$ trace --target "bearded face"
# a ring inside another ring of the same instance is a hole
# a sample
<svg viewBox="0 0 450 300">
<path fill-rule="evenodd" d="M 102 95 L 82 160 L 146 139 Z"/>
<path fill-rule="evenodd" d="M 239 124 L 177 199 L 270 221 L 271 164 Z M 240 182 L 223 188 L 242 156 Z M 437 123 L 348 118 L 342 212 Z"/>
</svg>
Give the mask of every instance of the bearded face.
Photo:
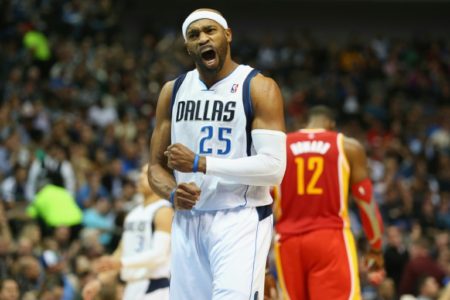
<svg viewBox="0 0 450 300">
<path fill-rule="evenodd" d="M 222 68 L 228 54 L 229 48 L 229 44 L 231 41 L 231 32 L 225 29 L 215 21 L 207 19 L 202 19 L 192 23 L 188 28 L 186 36 L 186 46 L 189 54 L 201 72 L 213 74 L 217 74 Z"/>
</svg>

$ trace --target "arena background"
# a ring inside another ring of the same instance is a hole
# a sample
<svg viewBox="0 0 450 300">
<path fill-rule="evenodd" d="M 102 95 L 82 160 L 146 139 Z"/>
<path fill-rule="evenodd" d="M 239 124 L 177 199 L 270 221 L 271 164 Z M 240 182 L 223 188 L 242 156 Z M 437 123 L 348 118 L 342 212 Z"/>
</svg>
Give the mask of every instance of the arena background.
<svg viewBox="0 0 450 300">
<path fill-rule="evenodd" d="M 211 1 L 65 0 L 2 0 L 0 4 L 0 274 L 1 283 L 0 299 L 80 299 L 80 291 L 86 282 L 94 277 L 91 267 L 96 258 L 113 250 L 121 234 L 123 217 L 140 198 L 136 193 L 135 181 L 140 166 L 147 161 L 148 143 L 152 131 L 155 103 L 162 83 L 193 67 L 184 49 L 180 33 L 181 24 L 189 12 L 200 7 L 212 7 L 222 11 L 234 32 L 233 55 L 239 62 L 251 64 L 277 80 L 283 92 L 288 129 L 293 130 L 304 124 L 304 115 L 313 104 L 328 104 L 338 111 L 339 129 L 362 142 L 368 153 L 375 194 L 386 226 L 384 250 L 388 277 L 378 289 L 367 283 L 365 269 L 361 270 L 363 299 L 399 299 L 402 294 L 411 294 L 418 299 L 450 299 L 450 253 L 449 249 L 450 201 L 450 1 L 329 1 L 269 1 Z M 33 219 L 27 210 L 31 202 L 36 204 L 39 189 L 50 182 L 62 185 L 67 192 L 43 199 L 46 212 L 53 211 L 62 219 L 38 210 Z M 352 207 L 352 224 L 362 255 L 367 247 L 356 207 Z M 120 299 L 121 282 L 116 281 L 98 299 Z M 7 298 L 5 284 L 8 277 L 19 285 L 20 298 Z M 44 157 L 49 157 L 62 166 L 53 170 L 38 169 Z"/>
</svg>

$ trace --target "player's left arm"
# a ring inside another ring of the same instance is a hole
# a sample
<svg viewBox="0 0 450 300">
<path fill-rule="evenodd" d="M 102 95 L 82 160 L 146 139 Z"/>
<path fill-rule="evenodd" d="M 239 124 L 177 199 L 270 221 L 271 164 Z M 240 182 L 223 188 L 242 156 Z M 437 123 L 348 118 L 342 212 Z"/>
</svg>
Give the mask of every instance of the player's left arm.
<svg viewBox="0 0 450 300">
<path fill-rule="evenodd" d="M 180 144 L 175 144 L 168 147 L 167 155 L 169 158 L 169 165 L 180 172 L 192 172 L 196 170 L 211 175 L 217 176 L 229 181 L 238 182 L 243 184 L 261 186 L 272 186 L 280 183 L 283 177 L 286 165 L 286 138 L 282 96 L 279 87 L 272 79 L 259 74 L 252 79 L 250 85 L 250 93 L 252 101 L 254 118 L 252 123 L 251 136 L 256 155 L 234 159 L 214 157 L 210 156 L 206 157 L 202 157 L 194 154 L 191 150 Z M 194 162 L 198 160 L 198 165 Z"/>
<path fill-rule="evenodd" d="M 170 232 L 171 234 L 171 226 L 174 212 L 172 207 L 162 207 L 156 212 L 154 220 L 155 228 L 153 235 L 152 247 L 138 254 L 131 257 L 125 257 L 121 259 L 121 267 L 128 268 L 143 268 L 154 269 L 169 261 L 170 257 L 171 239 Z"/>
<path fill-rule="evenodd" d="M 357 140 L 346 137 L 344 139 L 344 149 L 350 165 L 350 179 L 351 191 L 354 198 L 359 209 L 363 227 L 371 248 L 371 252 L 376 256 L 378 256 L 376 264 L 381 264 L 380 269 L 383 263 L 381 254 L 382 246 L 383 222 L 377 205 L 373 197 L 372 183 L 369 177 L 367 158 L 363 147 Z"/>
</svg>

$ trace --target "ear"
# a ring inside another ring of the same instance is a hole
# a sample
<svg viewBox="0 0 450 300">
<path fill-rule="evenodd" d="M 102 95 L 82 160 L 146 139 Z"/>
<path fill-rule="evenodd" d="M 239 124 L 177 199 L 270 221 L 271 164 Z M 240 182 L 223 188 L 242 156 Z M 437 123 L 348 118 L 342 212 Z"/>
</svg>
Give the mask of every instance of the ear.
<svg viewBox="0 0 450 300">
<path fill-rule="evenodd" d="M 232 39 L 232 33 L 231 29 L 227 28 L 229 29 L 225 29 L 225 35 L 228 43 L 231 43 Z"/>
<path fill-rule="evenodd" d="M 336 122 L 335 121 L 331 121 L 331 128 L 333 131 L 336 127 Z"/>
<path fill-rule="evenodd" d="M 187 42 L 185 42 L 185 48 L 189 56 L 190 55 L 191 55 L 190 51 L 189 50 Z"/>
</svg>

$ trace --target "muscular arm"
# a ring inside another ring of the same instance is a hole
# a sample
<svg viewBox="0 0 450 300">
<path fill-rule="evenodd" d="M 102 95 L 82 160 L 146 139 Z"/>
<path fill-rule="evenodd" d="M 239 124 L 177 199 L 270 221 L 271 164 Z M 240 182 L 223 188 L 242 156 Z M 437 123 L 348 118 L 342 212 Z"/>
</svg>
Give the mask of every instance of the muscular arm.
<svg viewBox="0 0 450 300">
<path fill-rule="evenodd" d="M 253 104 L 254 117 L 252 125 L 252 137 L 254 146 L 257 153 L 253 156 L 231 159 L 213 157 L 201 158 L 200 163 L 199 170 L 231 181 L 238 181 L 245 184 L 256 185 L 274 185 L 280 183 L 284 174 L 286 163 L 285 143 L 286 135 L 284 134 L 285 126 L 283 108 L 283 100 L 279 88 L 275 82 L 271 79 L 262 75 L 258 75 L 252 79 L 250 86 L 250 91 Z"/>
<path fill-rule="evenodd" d="M 257 75 L 252 80 L 250 85 L 251 97 L 253 101 L 254 114 L 254 118 L 252 126 L 252 129 L 266 129 L 285 132 L 285 120 L 284 122 L 283 99 L 279 87 L 273 79 L 261 75 Z"/>
<path fill-rule="evenodd" d="M 164 155 L 164 152 L 171 143 L 171 125 L 170 110 L 172 91 L 174 82 L 172 81 L 165 84 L 162 89 L 158 100 L 156 112 L 156 124 L 152 135 L 150 147 L 150 158 L 148 172 L 148 177 L 149 183 L 153 191 L 165 199 L 169 199 L 171 192 L 176 185 L 175 179 L 171 170 L 167 169 L 167 159 Z"/>
<path fill-rule="evenodd" d="M 377 250 L 381 250 L 383 227 L 381 216 L 377 205 L 372 196 L 372 190 L 367 167 L 368 164 L 364 148 L 357 140 L 345 137 L 344 142 L 344 148 L 350 167 L 350 184 L 352 188 L 352 192 L 359 209 L 362 221 L 364 231 L 368 239 L 372 249 Z"/>
</svg>

